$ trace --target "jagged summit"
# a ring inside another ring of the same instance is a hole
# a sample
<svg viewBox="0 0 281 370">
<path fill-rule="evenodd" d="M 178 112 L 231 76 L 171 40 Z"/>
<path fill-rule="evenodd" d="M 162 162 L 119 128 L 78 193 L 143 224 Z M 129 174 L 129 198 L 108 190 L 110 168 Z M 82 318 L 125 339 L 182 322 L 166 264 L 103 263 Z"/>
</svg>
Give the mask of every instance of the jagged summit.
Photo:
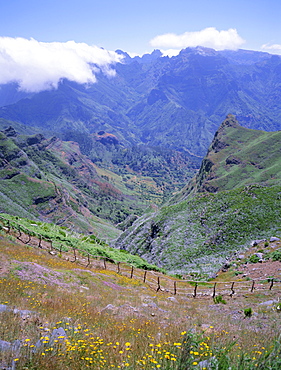
<svg viewBox="0 0 281 370">
<path fill-rule="evenodd" d="M 280 156 L 278 146 L 281 139 L 281 132 L 279 131 L 269 133 L 262 131 L 248 129 L 241 126 L 234 115 L 229 114 L 216 132 L 202 163 L 198 173 L 176 199 L 184 199 L 188 196 L 203 192 L 218 192 L 224 190 L 229 190 L 243 186 L 252 184 L 267 185 L 272 185 L 280 183 L 281 179 L 281 173 Z"/>
</svg>

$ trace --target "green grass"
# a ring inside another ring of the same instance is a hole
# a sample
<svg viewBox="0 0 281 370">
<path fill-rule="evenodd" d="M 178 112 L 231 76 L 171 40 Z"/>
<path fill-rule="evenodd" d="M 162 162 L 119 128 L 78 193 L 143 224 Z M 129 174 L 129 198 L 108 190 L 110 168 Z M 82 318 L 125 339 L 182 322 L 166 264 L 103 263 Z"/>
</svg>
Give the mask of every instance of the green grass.
<svg viewBox="0 0 281 370">
<path fill-rule="evenodd" d="M 36 221 L 36 222 L 28 219 L 1 213 L 1 217 L 5 225 L 8 225 L 8 220 L 10 220 L 10 226 L 17 230 L 19 227 L 22 232 L 36 236 L 41 235 L 44 240 L 52 240 L 52 244 L 55 249 L 65 251 L 71 251 L 75 249 L 86 256 L 89 252 L 93 256 L 98 256 L 112 260 L 116 262 L 124 262 L 138 268 L 157 271 L 165 271 L 155 265 L 149 263 L 137 255 L 133 255 L 123 250 L 119 250 L 108 246 L 106 242 L 95 235 L 85 235 L 80 233 L 74 232 L 70 229 L 53 224 Z"/>
<path fill-rule="evenodd" d="M 251 240 L 266 238 L 280 235 L 279 217 L 281 210 L 280 196 L 281 186 L 264 187 L 260 186 L 249 186 L 242 188 L 221 192 L 214 194 L 208 193 L 200 194 L 190 199 L 179 202 L 174 205 L 163 207 L 157 212 L 141 218 L 120 237 L 117 244 L 133 253 L 137 253 L 149 260 L 150 250 L 154 250 L 154 259 L 160 266 L 165 264 L 167 270 L 173 273 L 185 273 L 193 271 L 201 272 L 206 275 L 219 269 L 225 259 L 236 251 L 245 248 L 250 245 Z M 158 226 L 158 233 L 151 239 L 151 228 L 153 224 Z"/>
</svg>

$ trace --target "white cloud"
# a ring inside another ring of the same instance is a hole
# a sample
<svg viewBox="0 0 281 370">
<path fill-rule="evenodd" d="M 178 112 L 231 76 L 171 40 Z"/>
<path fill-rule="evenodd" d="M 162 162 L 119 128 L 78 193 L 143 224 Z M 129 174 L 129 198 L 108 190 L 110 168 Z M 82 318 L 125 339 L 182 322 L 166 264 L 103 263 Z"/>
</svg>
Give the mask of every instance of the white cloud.
<svg viewBox="0 0 281 370">
<path fill-rule="evenodd" d="M 166 49 L 177 49 L 179 50 L 187 47 L 191 47 L 202 46 L 212 48 L 217 50 L 232 49 L 237 49 L 245 42 L 239 35 L 236 29 L 231 29 L 219 31 L 215 27 L 211 27 L 195 32 L 186 32 L 182 34 L 178 35 L 173 33 L 169 33 L 157 36 L 150 41 L 150 45 L 157 48 Z"/>
<path fill-rule="evenodd" d="M 261 50 L 267 51 L 271 53 L 277 54 L 281 54 L 281 44 L 276 44 L 268 45 L 270 44 L 265 44 L 261 46 Z"/>
<path fill-rule="evenodd" d="M 180 53 L 181 49 L 163 49 L 159 50 L 161 51 L 163 56 L 166 56 L 171 57 L 176 56 Z"/>
<path fill-rule="evenodd" d="M 12 82 L 18 82 L 20 89 L 25 91 L 36 92 L 57 87 L 61 79 L 65 78 L 80 83 L 94 83 L 96 80 L 94 73 L 101 71 L 109 76 L 113 76 L 115 72 L 110 65 L 121 61 L 122 57 L 114 52 L 105 50 L 96 46 L 90 46 L 84 43 L 77 43 L 70 41 L 63 43 L 58 42 L 46 43 L 37 41 L 32 39 L 0 37 L 0 84 Z"/>
</svg>

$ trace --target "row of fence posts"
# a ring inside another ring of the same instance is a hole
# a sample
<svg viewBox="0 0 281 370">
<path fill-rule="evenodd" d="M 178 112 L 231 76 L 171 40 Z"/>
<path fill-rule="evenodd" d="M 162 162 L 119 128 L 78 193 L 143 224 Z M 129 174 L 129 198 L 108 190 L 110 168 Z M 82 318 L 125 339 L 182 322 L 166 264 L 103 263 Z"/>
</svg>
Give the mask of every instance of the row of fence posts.
<svg viewBox="0 0 281 370">
<path fill-rule="evenodd" d="M 21 239 L 22 233 L 19 226 L 17 230 L 19 234 L 16 238 L 27 244 L 31 241 L 31 233 L 26 235 L 28 235 L 28 240 L 24 241 Z M 194 289 L 192 296 L 196 299 L 197 294 L 198 282 L 195 282 Z M 157 280 L 157 285 L 156 292 L 161 291 L 160 278 L 158 275 Z M 39 239 L 38 248 L 42 248 L 42 234 L 37 234 Z M 234 287 L 235 282 L 233 281 L 230 289 L 231 291 L 230 295 L 231 297 L 235 294 Z M 74 259 L 70 262 L 77 262 L 77 257 L 76 249 L 74 246 L 73 249 Z M 216 295 L 216 288 L 217 282 L 215 282 L 213 287 L 213 291 L 212 295 L 213 299 Z M 6 219 L 7 223 L 7 233 L 10 233 L 11 228 L 10 221 Z M 89 267 L 91 262 L 90 259 L 90 255 L 88 252 L 87 259 L 87 263 L 86 267 Z M 117 262 L 117 274 L 121 274 L 120 262 Z M 274 282 L 273 278 L 269 280 L 270 283 L 269 290 L 272 290 Z M 178 282 L 174 281 L 174 295 L 178 294 L 177 293 L 177 283 Z M 134 266 L 131 266 L 130 278 L 132 279 L 134 274 Z M 144 270 L 143 282 L 146 283 L 147 271 L 148 270 Z M 51 251 L 56 248 L 53 247 L 52 240 L 48 239 L 47 241 L 50 243 Z M 252 285 L 250 291 L 253 292 L 255 288 L 255 280 L 253 280 Z M 106 262 L 106 258 L 103 258 L 104 268 L 106 271 L 107 267 Z M 60 245 L 59 249 L 60 255 L 62 252 L 62 245 Z"/>
</svg>

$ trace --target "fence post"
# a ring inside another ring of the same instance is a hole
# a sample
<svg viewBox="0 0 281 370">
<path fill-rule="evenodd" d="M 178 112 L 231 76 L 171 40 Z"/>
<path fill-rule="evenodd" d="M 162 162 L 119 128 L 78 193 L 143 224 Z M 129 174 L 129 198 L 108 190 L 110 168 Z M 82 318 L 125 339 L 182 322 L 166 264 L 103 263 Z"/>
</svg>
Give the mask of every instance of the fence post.
<svg viewBox="0 0 281 370">
<path fill-rule="evenodd" d="M 106 270 L 107 269 L 106 266 L 106 260 L 104 258 L 104 269 Z"/>
<path fill-rule="evenodd" d="M 234 288 L 234 283 L 236 282 L 232 282 L 231 288 L 231 292 L 230 296 L 232 297 L 235 293 Z"/>
<path fill-rule="evenodd" d="M 146 282 L 146 278 L 147 270 L 145 270 L 144 275 L 143 282 L 145 283 Z"/>
<path fill-rule="evenodd" d="M 9 235 L 11 227 L 10 224 L 10 220 L 8 220 L 8 226 L 7 224 L 8 229 L 7 232 Z"/>
<path fill-rule="evenodd" d="M 117 272 L 119 275 L 120 271 L 120 262 L 118 262 L 117 265 Z"/>
<path fill-rule="evenodd" d="M 253 279 L 251 290 L 252 293 L 253 291 L 255 288 L 254 289 L 255 281 Z"/>
<path fill-rule="evenodd" d="M 270 291 L 272 289 L 274 281 L 273 277 L 271 280 L 271 283 L 269 289 Z"/>
<path fill-rule="evenodd" d="M 157 280 L 158 286 L 156 292 L 157 292 L 161 289 L 160 282 L 160 278 L 159 275 Z"/>
<path fill-rule="evenodd" d="M 174 281 L 174 294 L 175 296 L 177 292 L 176 281 Z"/>
<path fill-rule="evenodd" d="M 197 288 L 198 284 L 196 281 L 194 289 L 193 297 L 196 298 L 197 292 Z"/>
<path fill-rule="evenodd" d="M 39 241 L 38 248 L 42 248 L 41 241 L 42 243 L 42 237 L 40 233 L 39 235 Z"/>
<path fill-rule="evenodd" d="M 20 238 L 22 234 L 20 228 L 20 226 L 18 226 L 17 230 L 19 233 L 20 234 L 16 237 L 18 240 L 22 240 Z"/>
<path fill-rule="evenodd" d="M 90 257 L 89 252 L 87 258 L 88 258 L 88 262 L 86 266 L 87 268 L 90 264 Z"/>
<path fill-rule="evenodd" d="M 73 261 L 70 261 L 74 263 L 75 262 L 77 258 L 76 254 L 76 250 L 75 247 L 73 247 L 74 259 Z"/>
<path fill-rule="evenodd" d="M 132 265 L 130 278 L 132 279 L 133 277 L 134 267 Z"/>
<path fill-rule="evenodd" d="M 217 284 L 215 281 L 213 289 L 213 293 L 212 298 L 215 298 L 216 292 L 216 284 Z"/>
<path fill-rule="evenodd" d="M 61 243 L 59 248 L 60 256 L 62 253 L 62 245 Z"/>
</svg>

